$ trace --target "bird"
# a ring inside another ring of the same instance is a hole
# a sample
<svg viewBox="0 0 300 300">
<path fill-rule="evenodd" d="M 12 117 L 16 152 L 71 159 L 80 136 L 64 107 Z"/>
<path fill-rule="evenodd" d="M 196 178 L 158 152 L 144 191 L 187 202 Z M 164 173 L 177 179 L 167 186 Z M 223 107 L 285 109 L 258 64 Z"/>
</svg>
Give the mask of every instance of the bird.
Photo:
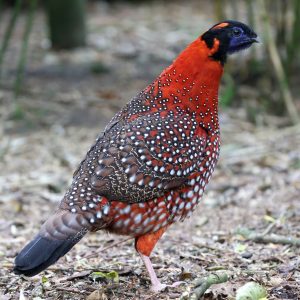
<svg viewBox="0 0 300 300">
<path fill-rule="evenodd" d="M 55 211 L 45 222 L 36 236 L 20 252 L 15 259 L 14 273 L 29 276 L 34 276 L 53 264 L 85 236 L 87 232 L 102 230 L 121 235 L 126 235 L 135 239 L 135 249 L 140 255 L 150 276 L 152 290 L 158 292 L 165 289 L 167 285 L 160 282 L 151 264 L 150 255 L 157 242 L 168 228 L 175 222 L 181 221 L 190 216 L 203 196 L 205 188 L 211 177 L 219 157 L 220 145 L 220 132 L 218 112 L 218 92 L 223 71 L 228 55 L 245 49 L 258 41 L 258 35 L 247 25 L 239 21 L 227 20 L 214 25 L 189 45 L 178 56 L 155 80 L 128 102 L 111 120 L 99 135 L 74 173 L 72 183 Z"/>
</svg>

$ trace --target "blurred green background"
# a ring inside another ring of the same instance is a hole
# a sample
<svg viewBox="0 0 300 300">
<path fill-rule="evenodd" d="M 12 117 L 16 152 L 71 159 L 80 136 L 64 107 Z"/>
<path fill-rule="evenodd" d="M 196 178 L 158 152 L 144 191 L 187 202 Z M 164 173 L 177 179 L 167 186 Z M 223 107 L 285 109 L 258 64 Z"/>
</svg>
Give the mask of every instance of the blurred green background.
<svg viewBox="0 0 300 300">
<path fill-rule="evenodd" d="M 31 90 L 47 83 L 51 85 L 60 80 L 73 81 L 73 85 L 85 76 L 87 85 L 99 96 L 99 91 L 95 91 L 95 85 L 87 80 L 95 81 L 104 86 L 108 80 L 119 81 L 121 76 L 124 81 L 145 80 L 136 88 L 141 88 L 152 80 L 164 67 L 168 65 L 185 46 L 213 24 L 226 19 L 234 19 L 242 21 L 252 26 L 259 35 L 261 44 L 252 48 L 245 56 L 244 52 L 236 58 L 229 60 L 220 93 L 221 105 L 226 109 L 243 109 L 246 119 L 258 125 L 284 126 L 299 123 L 300 99 L 299 57 L 300 33 L 300 1 L 294 0 L 268 0 L 184 1 L 119 1 L 49 0 L 41 2 L 37 0 L 0 0 L 0 88 L 13 91 L 10 101 L 2 100 L 2 105 L 7 104 L 5 113 L 1 113 L 2 121 L 28 119 L 33 127 L 38 117 L 31 121 L 30 114 L 41 114 L 52 111 L 47 100 L 33 107 L 33 111 L 21 100 L 25 90 Z M 123 75 L 117 74 L 116 67 L 122 65 L 132 64 L 131 71 L 125 67 Z M 48 98 L 55 91 L 46 89 L 43 98 Z M 52 77 L 44 78 L 43 82 L 37 77 L 52 73 Z M 127 97 L 135 95 L 133 90 Z M 114 95 L 108 95 L 110 99 L 115 99 Z M 78 86 L 79 94 L 83 90 Z M 123 82 L 122 89 L 127 85 Z M 108 94 L 112 93 L 110 86 Z M 116 104 L 115 110 L 120 106 Z"/>
</svg>

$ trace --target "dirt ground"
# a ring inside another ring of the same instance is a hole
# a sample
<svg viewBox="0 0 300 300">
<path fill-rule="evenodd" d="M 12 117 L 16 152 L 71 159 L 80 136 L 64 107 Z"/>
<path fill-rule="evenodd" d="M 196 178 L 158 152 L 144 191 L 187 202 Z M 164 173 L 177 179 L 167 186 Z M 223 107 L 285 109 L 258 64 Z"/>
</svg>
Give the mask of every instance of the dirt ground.
<svg viewBox="0 0 300 300">
<path fill-rule="evenodd" d="M 226 109 L 221 112 L 222 146 L 220 161 L 201 204 L 190 219 L 172 226 L 158 244 L 151 257 L 158 275 L 163 282 L 170 284 L 174 281 L 185 280 L 187 284 L 155 294 L 150 291 L 148 275 L 134 249 L 133 240 L 129 240 L 117 245 L 125 238 L 101 232 L 90 234 L 56 264 L 35 278 L 21 278 L 12 273 L 14 258 L 27 241 L 36 234 L 39 227 L 55 208 L 71 181 L 72 173 L 98 134 L 117 110 L 154 78 L 167 66 L 181 49 L 211 24 L 209 16 L 213 8 L 208 6 L 205 15 L 201 9 L 201 1 L 190 1 L 190 5 L 184 6 L 179 2 L 171 2 L 128 5 L 116 3 L 113 7 L 100 3 L 89 6 L 88 20 L 89 30 L 88 48 L 69 52 L 54 53 L 48 50 L 43 14 L 38 12 L 30 43 L 29 59 L 24 87 L 18 101 L 20 108 L 13 115 L 12 84 L 15 73 L 15 63 L 20 45 L 19 41 L 24 25 L 24 17 L 20 20 L 14 40 L 6 57 L 0 88 L 0 116 L 2 125 L 0 131 L 0 299 L 19 299 L 20 292 L 27 299 L 179 299 L 183 292 L 193 290 L 193 280 L 221 271 L 229 274 L 229 282 L 212 286 L 205 295 L 205 299 L 234 299 L 237 288 L 250 281 L 256 281 L 268 290 L 268 299 L 300 299 L 300 249 L 290 243 L 299 241 L 300 237 L 300 126 L 277 129 L 272 125 L 259 127 L 247 122 L 243 109 Z M 241 235 L 238 228 L 248 228 L 254 234 L 262 234 L 267 238 L 275 234 L 286 238 L 280 243 L 261 243 Z M 116 270 L 120 278 L 118 282 L 105 279 L 95 279 L 91 274 L 96 271 L 108 272 Z"/>
</svg>

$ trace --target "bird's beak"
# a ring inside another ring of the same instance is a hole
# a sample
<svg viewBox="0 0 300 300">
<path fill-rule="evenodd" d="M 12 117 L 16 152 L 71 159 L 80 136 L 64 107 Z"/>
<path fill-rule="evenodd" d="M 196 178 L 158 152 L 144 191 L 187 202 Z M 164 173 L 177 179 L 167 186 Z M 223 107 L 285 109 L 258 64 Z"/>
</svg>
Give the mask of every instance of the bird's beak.
<svg viewBox="0 0 300 300">
<path fill-rule="evenodd" d="M 260 38 L 257 36 L 258 37 L 254 37 L 251 39 L 253 43 L 260 43 Z"/>
</svg>

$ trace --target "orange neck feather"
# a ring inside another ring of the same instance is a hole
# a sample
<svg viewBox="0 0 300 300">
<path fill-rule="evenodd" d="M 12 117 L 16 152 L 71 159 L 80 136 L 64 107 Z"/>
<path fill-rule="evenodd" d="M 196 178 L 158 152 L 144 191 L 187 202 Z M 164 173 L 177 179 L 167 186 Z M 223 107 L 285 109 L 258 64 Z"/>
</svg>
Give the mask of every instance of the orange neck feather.
<svg viewBox="0 0 300 300">
<path fill-rule="evenodd" d="M 207 112 L 214 112 L 217 121 L 218 105 L 218 91 L 221 77 L 223 73 L 223 67 L 220 62 L 214 60 L 210 57 L 218 50 L 219 45 L 219 41 L 215 39 L 214 44 L 212 48 L 208 48 L 204 40 L 198 38 L 187 47 L 168 68 L 166 68 L 156 80 L 143 91 L 152 96 L 148 98 L 149 106 L 154 97 L 157 106 L 152 110 L 158 110 L 167 107 L 167 110 L 180 111 L 185 111 L 189 113 L 194 113 L 203 115 Z M 167 114 L 166 109 L 160 114 Z"/>
</svg>

